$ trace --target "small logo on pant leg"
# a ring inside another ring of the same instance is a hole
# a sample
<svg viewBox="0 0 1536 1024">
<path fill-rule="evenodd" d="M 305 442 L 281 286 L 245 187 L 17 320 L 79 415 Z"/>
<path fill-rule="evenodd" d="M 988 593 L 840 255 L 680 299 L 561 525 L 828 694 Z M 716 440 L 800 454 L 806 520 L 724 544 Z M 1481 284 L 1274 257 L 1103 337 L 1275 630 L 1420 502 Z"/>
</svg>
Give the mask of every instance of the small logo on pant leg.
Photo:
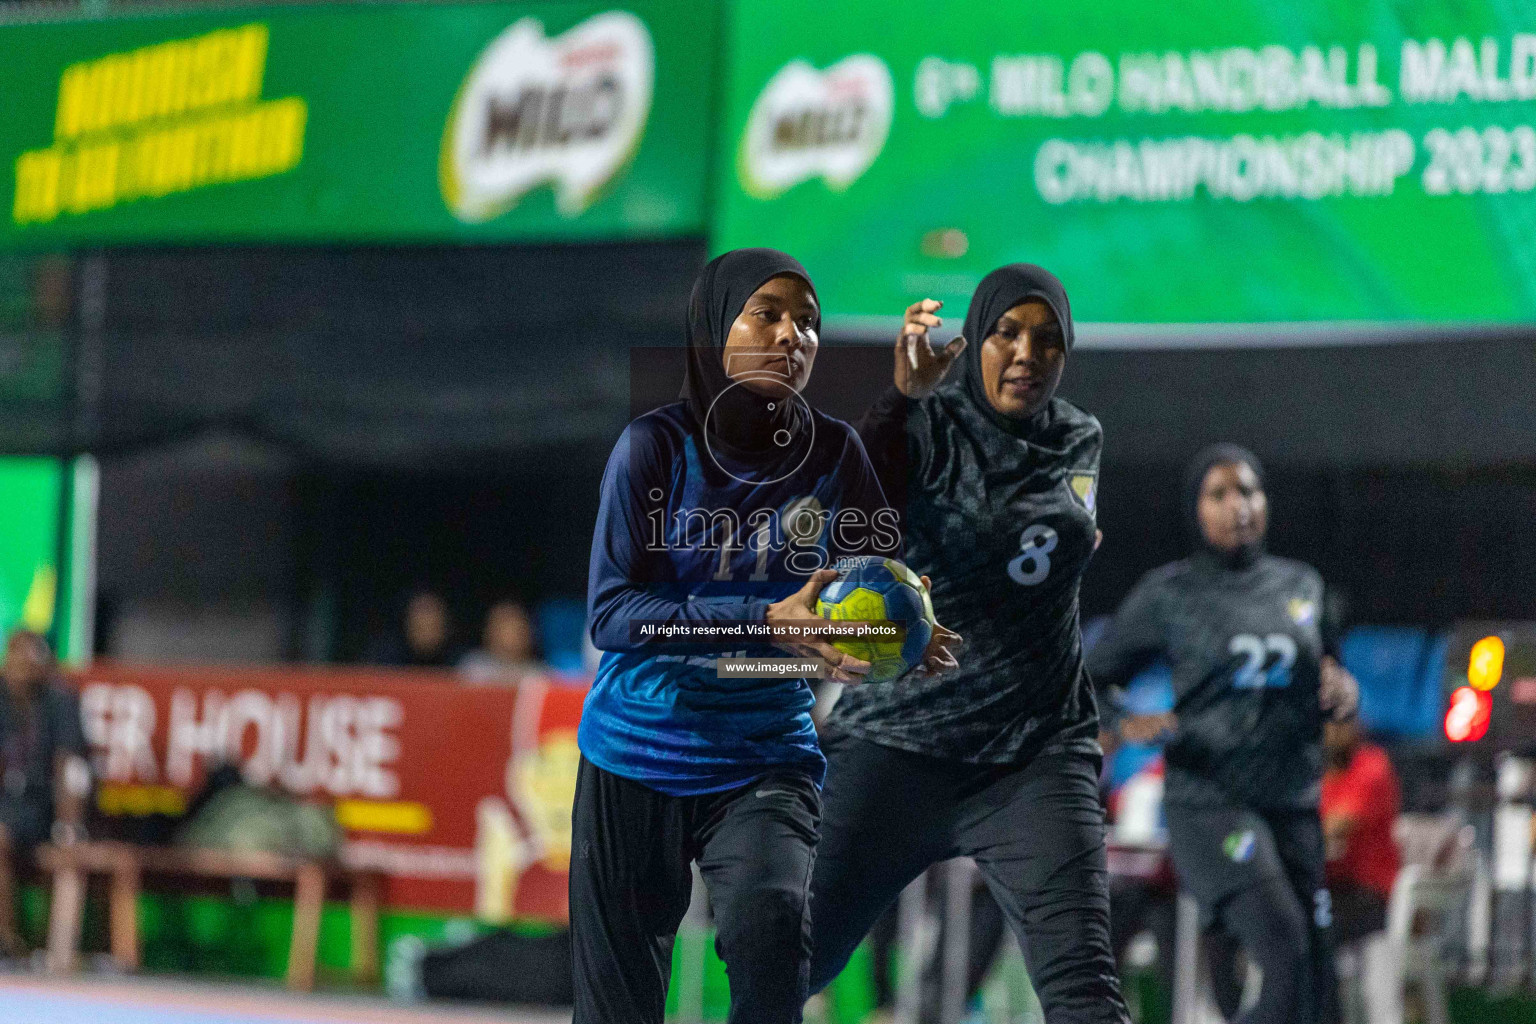
<svg viewBox="0 0 1536 1024">
<path fill-rule="evenodd" d="M 1314 895 L 1314 924 L 1319 929 L 1326 929 L 1331 927 L 1333 923 L 1331 903 L 1331 892 L 1325 888 L 1317 889 Z"/>
<path fill-rule="evenodd" d="M 1256 845 L 1256 837 L 1254 831 L 1250 829 L 1229 834 L 1224 841 L 1223 848 L 1227 857 L 1236 863 L 1246 863 L 1251 860 L 1254 854 Z"/>
</svg>

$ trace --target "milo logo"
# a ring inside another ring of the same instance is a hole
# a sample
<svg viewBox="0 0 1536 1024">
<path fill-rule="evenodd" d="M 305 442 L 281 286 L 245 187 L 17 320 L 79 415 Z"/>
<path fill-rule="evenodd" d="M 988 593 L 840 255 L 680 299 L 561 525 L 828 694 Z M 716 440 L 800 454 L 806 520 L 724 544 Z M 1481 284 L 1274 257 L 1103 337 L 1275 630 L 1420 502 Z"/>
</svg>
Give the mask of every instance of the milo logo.
<svg viewBox="0 0 1536 1024">
<path fill-rule="evenodd" d="M 771 78 L 751 108 L 739 153 L 738 170 L 743 189 L 759 198 L 771 198 L 804 181 L 820 176 L 834 190 L 845 189 L 871 166 L 888 137 L 894 108 L 894 91 L 891 73 L 882 59 L 865 53 L 847 57 L 822 71 L 799 59 L 786 65 Z"/>
<path fill-rule="evenodd" d="M 440 186 L 447 206 L 458 219 L 471 223 L 489 220 L 511 209 L 528 193 L 543 183 L 553 184 L 558 212 L 574 218 L 588 208 L 637 151 L 651 104 L 654 79 L 654 51 L 650 34 L 638 17 L 616 10 L 594 16 L 558 36 L 546 39 L 541 21 L 532 17 L 522 18 L 498 35 L 482 52 L 461 87 L 447 120 L 439 161 Z"/>
</svg>

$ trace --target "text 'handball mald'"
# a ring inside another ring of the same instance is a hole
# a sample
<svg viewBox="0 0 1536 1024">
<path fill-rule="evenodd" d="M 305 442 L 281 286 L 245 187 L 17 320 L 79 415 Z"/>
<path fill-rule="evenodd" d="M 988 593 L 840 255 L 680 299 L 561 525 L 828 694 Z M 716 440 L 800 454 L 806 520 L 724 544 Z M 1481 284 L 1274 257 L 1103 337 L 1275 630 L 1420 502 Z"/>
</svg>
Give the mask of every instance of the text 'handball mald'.
<svg viewBox="0 0 1536 1024">
<path fill-rule="evenodd" d="M 871 556 L 843 558 L 834 565 L 841 575 L 822 590 L 816 609 L 821 616 L 834 621 L 889 622 L 899 627 L 895 638 L 840 638 L 831 641 L 838 650 L 871 663 L 865 682 L 892 681 L 920 663 L 933 634 L 936 622 L 930 598 L 919 577 L 898 560 Z"/>
</svg>

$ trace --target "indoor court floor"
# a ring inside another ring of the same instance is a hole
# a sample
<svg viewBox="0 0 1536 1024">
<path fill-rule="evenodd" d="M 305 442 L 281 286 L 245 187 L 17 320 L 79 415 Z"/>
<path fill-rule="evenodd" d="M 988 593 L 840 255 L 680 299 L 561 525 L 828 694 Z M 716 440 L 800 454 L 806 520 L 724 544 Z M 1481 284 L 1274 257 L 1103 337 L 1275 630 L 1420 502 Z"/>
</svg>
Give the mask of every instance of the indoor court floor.
<svg viewBox="0 0 1536 1024">
<path fill-rule="evenodd" d="M 569 1012 L 464 1006 L 441 1003 L 404 1006 L 376 998 L 321 994 L 301 996 L 247 985 L 192 983 L 153 979 L 49 979 L 26 976 L 0 977 L 0 1024 L 570 1024 Z"/>
</svg>

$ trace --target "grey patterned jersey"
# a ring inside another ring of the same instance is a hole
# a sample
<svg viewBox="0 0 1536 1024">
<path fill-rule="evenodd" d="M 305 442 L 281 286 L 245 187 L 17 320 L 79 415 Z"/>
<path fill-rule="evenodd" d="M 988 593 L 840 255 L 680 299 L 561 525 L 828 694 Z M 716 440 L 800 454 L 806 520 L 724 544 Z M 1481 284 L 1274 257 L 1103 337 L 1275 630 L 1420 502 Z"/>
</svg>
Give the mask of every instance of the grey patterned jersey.
<svg viewBox="0 0 1536 1024">
<path fill-rule="evenodd" d="M 1131 592 L 1088 657 L 1088 670 L 1098 687 L 1125 685 L 1145 664 L 1160 656 L 1171 663 L 1178 731 L 1166 750 L 1165 800 L 1182 803 L 1237 803 L 1257 807 L 1311 807 L 1317 805 L 1322 771 L 1321 731 L 1323 715 L 1319 705 L 1320 659 L 1323 653 L 1323 583 L 1313 567 L 1266 554 L 1246 568 L 1232 569 L 1203 554 L 1150 571 Z"/>
<path fill-rule="evenodd" d="M 992 763 L 1025 761 L 1049 746 L 1098 750 L 1096 699 L 1084 673 L 1078 614 L 1079 581 L 1094 549 L 1096 487 L 1103 433 L 1096 418 L 1057 398 L 1018 436 L 1004 431 L 976 409 L 961 387 L 950 386 L 921 401 L 909 401 L 891 388 L 858 427 L 893 504 L 904 506 L 905 560 L 914 571 L 930 576 L 937 621 L 965 637 L 958 670 L 935 678 L 904 677 L 890 683 L 849 686 L 831 713 L 831 726 L 889 747 L 955 760 Z"/>
</svg>

